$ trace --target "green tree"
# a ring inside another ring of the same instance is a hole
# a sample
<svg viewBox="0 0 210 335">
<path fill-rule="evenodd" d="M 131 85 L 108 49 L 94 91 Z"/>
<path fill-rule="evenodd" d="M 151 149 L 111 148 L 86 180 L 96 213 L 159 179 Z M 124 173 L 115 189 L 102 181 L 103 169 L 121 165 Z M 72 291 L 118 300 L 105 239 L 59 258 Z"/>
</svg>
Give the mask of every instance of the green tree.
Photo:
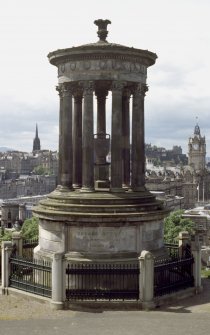
<svg viewBox="0 0 210 335">
<path fill-rule="evenodd" d="M 12 232 L 10 231 L 6 231 L 3 229 L 1 229 L 0 238 L 0 244 L 1 246 L 1 241 L 11 241 L 12 237 Z"/>
<path fill-rule="evenodd" d="M 156 166 L 161 166 L 162 164 L 160 159 L 159 158 L 155 158 L 154 160 L 153 158 L 153 165 Z"/>
<path fill-rule="evenodd" d="M 33 173 L 37 174 L 38 175 L 50 175 L 51 173 L 48 169 L 40 165 L 36 167 L 35 167 L 33 171 Z"/>
<path fill-rule="evenodd" d="M 39 230 L 38 219 L 39 218 L 33 217 L 29 219 L 27 219 L 25 220 L 21 229 L 21 232 L 24 239 L 38 239 L 39 234 Z"/>
<path fill-rule="evenodd" d="M 178 236 L 181 231 L 188 231 L 190 235 L 194 233 L 195 226 L 195 223 L 191 220 L 187 218 L 183 218 L 182 215 L 184 212 L 184 210 L 176 210 L 178 211 L 171 212 L 169 216 L 164 219 L 164 238 L 166 242 L 171 243 L 178 239 Z"/>
</svg>

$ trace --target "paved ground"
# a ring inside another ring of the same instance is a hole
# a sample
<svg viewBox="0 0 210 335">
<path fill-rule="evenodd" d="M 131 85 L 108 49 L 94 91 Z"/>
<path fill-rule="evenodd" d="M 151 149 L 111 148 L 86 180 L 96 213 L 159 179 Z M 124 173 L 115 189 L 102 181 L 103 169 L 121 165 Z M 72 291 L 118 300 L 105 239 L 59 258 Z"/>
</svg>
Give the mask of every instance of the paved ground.
<svg viewBox="0 0 210 335">
<path fill-rule="evenodd" d="M 154 335 L 183 335 L 201 335 L 210 333 L 210 279 L 207 279 L 203 281 L 204 288 L 203 293 L 194 297 L 185 299 L 176 304 L 159 308 L 154 311 L 147 312 L 143 311 L 97 311 L 81 312 L 68 310 L 62 311 L 54 311 L 49 308 L 49 305 L 42 302 L 11 295 L 7 296 L 0 296 L 0 335 L 24 335 L 28 334 L 33 335 L 62 335 L 71 334 L 84 335 L 88 334 L 113 335 Z"/>
</svg>

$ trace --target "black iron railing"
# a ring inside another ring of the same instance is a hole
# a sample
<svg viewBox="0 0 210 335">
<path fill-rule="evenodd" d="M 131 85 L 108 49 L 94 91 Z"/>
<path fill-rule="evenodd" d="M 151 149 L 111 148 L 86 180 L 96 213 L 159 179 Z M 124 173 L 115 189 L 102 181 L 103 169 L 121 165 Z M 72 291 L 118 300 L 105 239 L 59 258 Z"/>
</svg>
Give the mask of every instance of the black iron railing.
<svg viewBox="0 0 210 335">
<path fill-rule="evenodd" d="M 179 245 L 174 243 L 165 243 L 164 245 L 166 248 L 168 252 L 168 255 L 172 258 L 179 258 Z"/>
<path fill-rule="evenodd" d="M 154 271 L 154 296 L 161 296 L 166 294 L 170 294 L 189 287 L 194 287 L 193 266 L 194 261 L 193 256 L 188 257 L 190 258 L 176 259 L 173 260 L 167 259 L 155 262 Z"/>
<path fill-rule="evenodd" d="M 78 264 L 68 263 L 66 270 L 66 299 L 69 300 L 139 300 L 139 274 L 140 272 L 138 264 L 103 264 L 83 263 Z"/>
<path fill-rule="evenodd" d="M 33 259 L 33 252 L 34 248 L 38 245 L 38 239 L 33 239 L 29 240 L 23 240 L 23 247 L 22 254 L 23 252 L 23 257 L 29 259 Z"/>
<path fill-rule="evenodd" d="M 49 262 L 37 260 L 29 260 L 16 256 L 13 254 L 10 258 L 10 272 L 9 285 L 14 288 L 33 293 L 39 295 L 47 297 L 51 297 L 51 290 L 52 292 L 51 285 L 51 263 Z"/>
<path fill-rule="evenodd" d="M 174 243 L 165 243 L 164 245 L 168 252 L 168 256 L 172 259 L 183 258 L 187 258 L 191 257 L 191 246 L 189 244 L 183 245 L 180 248 L 178 244 Z"/>
</svg>

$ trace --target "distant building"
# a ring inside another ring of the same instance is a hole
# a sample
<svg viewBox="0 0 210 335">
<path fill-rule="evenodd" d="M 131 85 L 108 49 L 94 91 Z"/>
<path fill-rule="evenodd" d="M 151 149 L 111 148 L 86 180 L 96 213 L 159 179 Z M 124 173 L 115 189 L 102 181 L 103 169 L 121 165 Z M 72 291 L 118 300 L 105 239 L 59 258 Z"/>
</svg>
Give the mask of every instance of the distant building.
<svg viewBox="0 0 210 335">
<path fill-rule="evenodd" d="M 189 166 L 193 167 L 195 171 L 204 171 L 206 167 L 206 146 L 205 135 L 203 138 L 201 135 L 200 128 L 198 124 L 195 127 L 193 136 L 189 138 L 188 149 L 188 162 Z"/>
<path fill-rule="evenodd" d="M 177 155 L 182 155 L 181 147 L 174 146 L 172 151 L 167 153 L 167 150 L 163 148 L 152 147 L 151 145 L 148 146 L 149 154 L 147 158 L 146 175 L 146 187 L 151 191 L 164 192 L 166 196 L 180 196 L 184 198 L 182 204 L 184 209 L 194 208 L 196 204 L 200 205 L 206 203 L 210 198 L 210 173 L 205 164 L 206 154 L 206 148 L 205 137 L 201 136 L 200 128 L 197 123 L 195 127 L 193 136 L 189 138 L 188 146 L 189 150 L 188 154 L 189 164 L 175 164 Z M 159 166 L 154 164 L 158 160 L 160 162 Z M 167 157 L 171 159 L 167 161 Z"/>
<path fill-rule="evenodd" d="M 25 197 L 14 199 L 9 199 L 2 202 L 0 206 L 0 226 L 3 228 L 13 228 L 19 226 L 21 226 L 25 220 L 32 217 L 32 212 L 34 204 L 35 206 L 41 200 L 47 197 L 45 196 L 47 195 L 42 195 L 37 196 Z"/>
<path fill-rule="evenodd" d="M 188 147 L 188 166 L 185 173 L 190 172 L 193 177 L 191 183 L 193 183 L 196 190 L 196 202 L 200 203 L 200 201 L 204 203 L 209 200 L 210 196 L 210 173 L 207 168 L 206 161 L 206 146 L 205 135 L 202 138 L 200 128 L 198 124 L 195 125 L 193 136 L 189 138 Z"/>
<path fill-rule="evenodd" d="M 14 180 L 7 180 L 2 183 L 0 183 L 0 199 L 5 199 L 16 198 L 26 196 L 31 196 L 42 195 L 47 194 L 53 191 L 56 187 L 57 183 L 57 179 L 55 175 L 37 175 L 25 176 L 23 175 L 18 178 Z"/>
<path fill-rule="evenodd" d="M 162 147 L 153 146 L 150 144 L 145 144 L 145 150 L 146 160 L 151 163 L 152 163 L 156 166 L 160 165 L 163 166 L 163 165 L 167 166 L 186 165 L 188 161 L 186 155 L 182 153 L 182 148 L 179 146 L 175 146 L 170 150 L 168 150 Z"/>
</svg>

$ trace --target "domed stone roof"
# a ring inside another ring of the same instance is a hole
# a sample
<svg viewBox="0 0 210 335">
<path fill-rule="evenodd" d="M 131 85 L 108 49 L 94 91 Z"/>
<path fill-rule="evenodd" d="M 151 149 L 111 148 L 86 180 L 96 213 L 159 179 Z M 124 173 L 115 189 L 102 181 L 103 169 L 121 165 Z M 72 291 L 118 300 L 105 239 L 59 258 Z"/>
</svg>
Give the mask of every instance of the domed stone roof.
<svg viewBox="0 0 210 335">
<path fill-rule="evenodd" d="M 98 27 L 98 33 L 99 39 L 96 43 L 92 43 L 86 44 L 80 46 L 62 49 L 57 50 L 49 53 L 48 56 L 50 63 L 57 66 L 59 64 L 63 61 L 64 62 L 83 58 L 96 59 L 101 59 L 101 56 L 108 58 L 111 56 L 116 59 L 120 59 L 125 61 L 129 59 L 135 62 L 136 70 L 139 68 L 138 63 L 140 62 L 148 67 L 154 64 L 156 60 L 157 56 L 156 54 L 147 50 L 139 49 L 118 44 L 113 43 L 109 43 L 106 39 L 108 32 L 106 29 L 107 24 L 112 23 L 108 20 L 102 20 L 101 19 L 93 21 Z"/>
</svg>

